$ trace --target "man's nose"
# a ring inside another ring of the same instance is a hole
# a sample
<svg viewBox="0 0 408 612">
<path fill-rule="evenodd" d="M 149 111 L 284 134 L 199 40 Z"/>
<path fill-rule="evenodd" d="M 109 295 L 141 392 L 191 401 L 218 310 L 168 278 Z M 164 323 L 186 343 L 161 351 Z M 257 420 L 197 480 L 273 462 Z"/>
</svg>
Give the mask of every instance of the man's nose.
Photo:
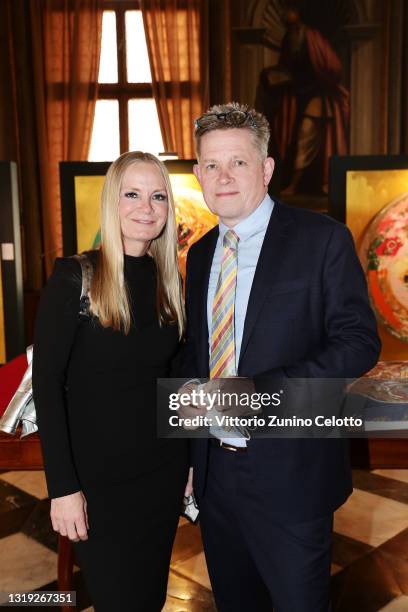
<svg viewBox="0 0 408 612">
<path fill-rule="evenodd" d="M 232 179 L 232 177 L 228 169 L 229 168 L 222 168 L 221 170 L 220 168 L 219 179 L 220 183 L 224 184 L 228 184 Z"/>
</svg>

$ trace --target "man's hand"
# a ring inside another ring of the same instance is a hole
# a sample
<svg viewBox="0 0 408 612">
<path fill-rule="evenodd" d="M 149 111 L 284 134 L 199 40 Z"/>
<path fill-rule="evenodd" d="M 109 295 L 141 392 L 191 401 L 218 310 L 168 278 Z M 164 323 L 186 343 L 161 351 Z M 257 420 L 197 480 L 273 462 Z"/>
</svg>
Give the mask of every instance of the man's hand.
<svg viewBox="0 0 408 612">
<path fill-rule="evenodd" d="M 214 407 L 217 411 L 227 416 L 239 416 L 258 414 L 262 411 L 261 409 L 253 410 L 250 404 L 250 395 L 256 391 L 252 379 L 241 377 L 229 377 L 227 378 L 213 379 L 209 381 L 202 387 L 204 392 L 210 394 L 219 394 L 220 402 L 215 404 Z M 228 394 L 234 394 L 233 396 Z"/>
<path fill-rule="evenodd" d="M 76 542 L 88 539 L 87 531 L 89 528 L 87 513 L 87 502 L 81 490 L 72 494 L 52 499 L 51 502 L 51 511 L 50 513 L 53 529 L 61 535 L 67 537 L 72 541 Z"/>
<path fill-rule="evenodd" d="M 204 416 L 207 412 L 206 404 L 199 401 L 199 397 L 193 393 L 198 391 L 200 384 L 196 382 L 188 382 L 181 387 L 177 392 L 180 396 L 182 394 L 187 401 L 187 396 L 190 396 L 190 402 L 184 405 L 186 402 L 179 406 L 178 413 L 180 417 L 190 419 L 199 416 Z M 183 425 L 184 429 L 197 429 L 197 427 Z"/>
<path fill-rule="evenodd" d="M 193 490 L 193 469 L 191 466 L 189 469 L 189 473 L 187 482 L 184 495 L 185 497 L 189 497 L 192 494 Z"/>
</svg>

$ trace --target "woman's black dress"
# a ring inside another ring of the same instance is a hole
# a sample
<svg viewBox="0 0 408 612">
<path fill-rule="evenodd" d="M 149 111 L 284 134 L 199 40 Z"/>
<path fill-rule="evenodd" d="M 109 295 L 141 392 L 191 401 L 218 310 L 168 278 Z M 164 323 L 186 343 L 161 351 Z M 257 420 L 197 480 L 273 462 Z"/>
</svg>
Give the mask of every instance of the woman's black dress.
<svg viewBox="0 0 408 612">
<path fill-rule="evenodd" d="M 82 490 L 87 500 L 89 525 L 88 540 L 77 543 L 75 547 L 96 611 L 159 611 L 164 604 L 169 561 L 187 475 L 187 450 L 185 441 L 158 439 L 156 433 L 156 378 L 169 376 L 170 364 L 178 349 L 178 325 L 159 325 L 156 310 L 156 270 L 154 262 L 149 256 L 135 257 L 125 255 L 125 276 L 130 298 L 134 323 L 128 336 L 101 326 L 96 318 L 80 319 L 78 315 L 81 286 L 81 271 L 78 261 L 70 258 L 58 259 L 41 299 L 34 342 L 33 385 L 49 495 L 54 498 Z"/>
</svg>

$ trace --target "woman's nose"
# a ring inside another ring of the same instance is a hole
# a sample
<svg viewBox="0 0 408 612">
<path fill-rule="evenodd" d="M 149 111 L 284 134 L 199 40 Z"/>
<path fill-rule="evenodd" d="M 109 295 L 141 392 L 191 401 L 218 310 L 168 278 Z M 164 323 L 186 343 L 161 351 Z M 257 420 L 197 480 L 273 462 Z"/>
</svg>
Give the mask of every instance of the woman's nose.
<svg viewBox="0 0 408 612">
<path fill-rule="evenodd" d="M 151 212 L 153 209 L 152 204 L 149 197 L 142 197 L 137 202 L 139 210 L 141 210 L 145 212 Z"/>
</svg>

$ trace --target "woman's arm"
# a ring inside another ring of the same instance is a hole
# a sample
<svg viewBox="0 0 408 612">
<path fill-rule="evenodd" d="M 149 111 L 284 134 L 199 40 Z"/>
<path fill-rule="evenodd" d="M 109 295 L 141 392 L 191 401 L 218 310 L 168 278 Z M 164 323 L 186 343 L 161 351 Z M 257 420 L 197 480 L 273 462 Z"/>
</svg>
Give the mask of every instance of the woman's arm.
<svg viewBox="0 0 408 612">
<path fill-rule="evenodd" d="M 51 519 L 54 530 L 74 541 L 87 539 L 88 522 L 86 500 L 82 492 L 73 461 L 65 404 L 66 371 L 77 327 L 82 278 L 80 265 L 75 259 L 57 259 L 50 279 L 42 294 L 36 323 L 33 358 L 33 394 L 35 403 L 49 496 L 51 500 Z"/>
<path fill-rule="evenodd" d="M 48 490 L 50 498 L 56 498 L 80 491 L 80 485 L 73 461 L 65 405 L 65 397 L 66 371 L 77 327 L 80 295 L 81 291 L 81 268 L 75 259 L 56 259 L 53 272 L 41 296 L 34 337 L 33 368 L 33 393 L 43 454 Z"/>
</svg>

